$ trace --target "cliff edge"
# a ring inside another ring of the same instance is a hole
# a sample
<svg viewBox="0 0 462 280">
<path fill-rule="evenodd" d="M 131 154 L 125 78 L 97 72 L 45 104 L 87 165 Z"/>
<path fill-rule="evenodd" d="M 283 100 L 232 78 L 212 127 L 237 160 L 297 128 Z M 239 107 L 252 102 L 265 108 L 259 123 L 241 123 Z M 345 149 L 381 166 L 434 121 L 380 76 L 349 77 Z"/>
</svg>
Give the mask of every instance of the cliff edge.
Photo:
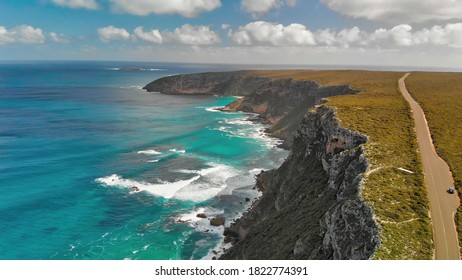
<svg viewBox="0 0 462 280">
<path fill-rule="evenodd" d="M 374 220 L 372 210 L 361 198 L 361 187 L 363 176 L 368 167 L 362 145 L 368 141 L 366 136 L 341 127 L 333 108 L 326 106 L 315 106 L 323 103 L 325 97 L 359 92 L 347 85 L 333 86 L 322 86 L 313 81 L 286 79 L 275 79 L 247 75 L 243 72 L 227 72 L 184 75 L 162 78 L 145 86 L 146 91 L 168 94 L 212 94 L 242 97 L 227 106 L 224 110 L 252 112 L 257 113 L 272 125 L 268 132 L 285 140 L 284 147 L 291 148 L 290 155 L 279 169 L 263 172 L 257 176 L 257 186 L 264 193 L 241 218 L 225 230 L 225 241 L 234 244 L 220 259 L 370 259 L 380 244 L 379 230 Z"/>
<path fill-rule="evenodd" d="M 279 169 L 260 173 L 257 179 L 257 185 L 264 194 L 244 216 L 225 231 L 225 241 L 235 243 L 224 255 L 220 259 L 368 259 L 372 257 L 380 242 L 378 229 L 374 221 L 371 208 L 362 200 L 360 191 L 363 173 L 368 169 L 362 145 L 368 140 L 366 136 L 340 127 L 333 109 L 325 105 L 310 110 L 302 122 L 296 134 L 290 155 Z"/>
</svg>

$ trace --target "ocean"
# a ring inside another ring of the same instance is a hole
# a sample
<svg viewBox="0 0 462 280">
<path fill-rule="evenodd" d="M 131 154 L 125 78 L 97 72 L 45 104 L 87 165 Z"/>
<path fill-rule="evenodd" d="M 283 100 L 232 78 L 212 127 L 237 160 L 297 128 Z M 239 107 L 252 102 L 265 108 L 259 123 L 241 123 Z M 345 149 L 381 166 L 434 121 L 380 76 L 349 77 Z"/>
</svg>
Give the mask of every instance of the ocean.
<svg viewBox="0 0 462 280">
<path fill-rule="evenodd" d="M 257 116 L 252 114 L 222 112 L 217 109 L 233 101 L 236 97 L 200 96 L 173 96 L 145 92 L 142 87 L 155 79 L 169 75 L 198 72 L 236 70 L 227 66 L 126 62 L 4 62 L 0 66 L 0 259 L 27 260 L 48 259 L 104 259 L 108 260 L 135 259 L 165 260 L 174 259 L 209 259 L 214 256 L 213 249 L 220 252 L 223 228 L 210 226 L 209 218 L 224 216 L 227 225 L 245 210 L 259 194 L 254 188 L 254 176 L 263 170 L 279 167 L 288 152 L 277 148 L 279 141 L 264 134 L 265 126 L 257 122 Z M 209 217 L 204 219 L 195 216 L 203 212 Z"/>
</svg>

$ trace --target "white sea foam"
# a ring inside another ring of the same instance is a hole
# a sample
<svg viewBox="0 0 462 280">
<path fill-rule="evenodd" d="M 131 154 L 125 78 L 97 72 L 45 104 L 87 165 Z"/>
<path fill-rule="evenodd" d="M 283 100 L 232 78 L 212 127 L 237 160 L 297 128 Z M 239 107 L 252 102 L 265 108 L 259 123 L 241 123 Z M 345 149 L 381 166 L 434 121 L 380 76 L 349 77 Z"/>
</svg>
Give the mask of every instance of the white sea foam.
<svg viewBox="0 0 462 280">
<path fill-rule="evenodd" d="M 146 245 L 141 248 L 142 249 L 132 251 L 132 254 L 135 255 L 141 251 L 146 251 L 153 243 Z M 131 258 L 126 258 L 129 259 Z"/>
<path fill-rule="evenodd" d="M 178 172 L 189 174 L 198 174 L 200 177 L 200 179 L 189 185 L 179 190 L 175 195 L 176 198 L 184 200 L 199 201 L 203 201 L 222 194 L 228 188 L 227 180 L 238 174 L 236 170 L 228 166 L 220 164 L 210 164 L 213 166 L 200 170 L 178 170 Z"/>
<path fill-rule="evenodd" d="M 170 198 L 174 197 L 176 192 L 181 189 L 189 185 L 200 178 L 200 175 L 194 177 L 190 179 L 173 182 L 163 182 L 160 184 L 154 184 L 147 182 L 143 181 L 139 182 L 134 180 L 125 179 L 120 176 L 116 174 L 111 175 L 106 177 L 96 179 L 96 183 L 97 182 L 104 186 L 120 187 L 129 189 L 131 190 L 134 186 L 140 191 L 144 191 L 152 194 L 159 197 Z"/>
<path fill-rule="evenodd" d="M 180 214 L 173 218 L 176 222 L 180 222 L 185 223 L 199 232 L 217 235 L 222 236 L 224 231 L 224 227 L 220 226 L 221 227 L 212 226 L 210 223 L 210 219 L 224 214 L 224 211 L 222 210 L 210 207 L 200 207 L 193 210 L 189 212 Z M 209 241 L 203 239 L 196 242 L 196 250 L 207 245 L 205 243 L 206 242 L 208 246 Z M 210 251 L 209 255 L 203 258 L 206 259 L 212 259 L 214 254 Z M 207 218 L 200 218 L 196 216 L 200 213 L 206 214 Z M 224 244 L 219 244 L 216 248 L 218 252 L 218 250 L 222 248 Z M 227 218 L 225 221 L 225 226 L 229 226 L 230 222 Z M 194 251 L 193 257 L 195 253 Z"/>
<path fill-rule="evenodd" d="M 146 150 L 138 151 L 137 154 L 155 155 L 159 155 L 162 154 L 162 153 L 155 150 L 149 149 L 151 150 Z"/>
<path fill-rule="evenodd" d="M 242 114 L 242 112 L 226 111 L 224 111 L 220 110 L 224 108 L 227 106 L 220 106 L 204 107 L 200 106 L 195 108 L 202 108 L 209 112 L 218 112 L 224 114 L 232 115 L 233 114 Z"/>
<path fill-rule="evenodd" d="M 215 258 L 219 258 L 222 254 L 223 256 L 224 251 L 229 249 L 233 246 L 232 245 L 231 243 L 224 243 L 223 241 L 219 243 L 214 249 L 210 250 L 208 254 L 202 258 L 200 259 L 205 260 L 212 260 L 215 256 Z M 215 250 L 216 254 L 214 252 Z"/>
<path fill-rule="evenodd" d="M 228 124 L 237 125 L 241 125 L 254 126 L 255 124 L 255 123 L 251 121 L 248 117 L 240 117 L 242 118 L 225 119 L 224 122 Z M 258 124 L 257 125 L 258 127 Z"/>
<path fill-rule="evenodd" d="M 207 230 L 212 233 L 220 233 L 220 228 L 215 227 L 210 225 L 210 219 L 222 215 L 225 211 L 211 207 L 200 207 L 195 209 L 190 212 L 180 214 L 174 217 L 175 222 L 179 222 L 186 223 L 197 230 L 203 232 Z M 201 213 L 205 214 L 208 218 L 200 218 L 196 216 Z"/>
<path fill-rule="evenodd" d="M 255 178 L 253 174 L 247 173 L 239 173 L 234 176 L 230 177 L 226 180 L 227 186 L 218 194 L 221 195 L 232 195 L 235 190 L 239 189 L 239 192 L 243 193 L 241 192 L 246 189 L 242 187 L 248 187 L 250 191 L 254 191 L 249 188 L 255 185 Z M 246 194 L 246 197 L 255 196 L 252 194 Z"/>
<path fill-rule="evenodd" d="M 122 86 L 119 88 L 124 89 L 139 89 L 139 90 L 143 89 L 143 86 L 139 85 L 131 85 L 129 86 Z"/>
<path fill-rule="evenodd" d="M 96 179 L 97 182 L 104 186 L 117 187 L 125 188 L 135 192 L 144 191 L 154 195 L 166 198 L 173 198 L 198 202 L 207 200 L 218 195 L 226 194 L 230 194 L 235 187 L 235 184 L 228 184 L 228 180 L 234 181 L 232 179 L 238 176 L 237 171 L 228 166 L 220 164 L 210 164 L 213 166 L 200 170 L 177 170 L 177 172 L 197 175 L 190 179 L 171 182 L 158 181 L 157 183 L 153 183 L 122 178 L 120 175 L 114 174 L 109 176 Z"/>
<path fill-rule="evenodd" d="M 224 108 L 224 106 L 216 106 L 214 107 L 206 107 L 205 110 L 211 112 L 221 112 L 223 111 L 219 110 Z"/>
<path fill-rule="evenodd" d="M 249 173 L 255 175 L 259 174 L 262 170 L 263 172 L 263 169 L 259 168 L 255 168 L 251 170 L 250 169 Z"/>
<path fill-rule="evenodd" d="M 283 141 L 279 139 L 270 136 L 265 132 L 266 126 L 262 124 L 256 123 L 245 116 L 245 117 L 229 119 L 224 119 L 218 123 L 224 124 L 214 129 L 216 130 L 224 132 L 233 137 L 250 138 L 255 138 L 261 141 L 265 145 L 270 148 L 273 148 L 283 143 Z"/>
<path fill-rule="evenodd" d="M 159 161 L 159 159 L 155 159 L 157 160 L 150 160 L 147 162 L 151 163 L 155 163 Z"/>
<path fill-rule="evenodd" d="M 175 153 L 186 153 L 186 151 L 184 150 L 171 149 L 168 151 Z"/>
</svg>

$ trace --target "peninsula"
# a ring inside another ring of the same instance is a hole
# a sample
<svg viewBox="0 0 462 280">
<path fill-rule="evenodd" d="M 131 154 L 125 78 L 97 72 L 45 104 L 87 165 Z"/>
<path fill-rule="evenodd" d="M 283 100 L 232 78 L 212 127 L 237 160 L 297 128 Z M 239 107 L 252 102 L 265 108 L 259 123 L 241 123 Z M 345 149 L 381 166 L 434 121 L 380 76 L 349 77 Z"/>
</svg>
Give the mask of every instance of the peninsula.
<svg viewBox="0 0 462 280">
<path fill-rule="evenodd" d="M 413 116 L 409 106 L 399 90 L 398 81 L 404 74 L 399 72 L 290 70 L 286 71 L 246 71 L 181 75 L 162 78 L 144 86 L 147 91 L 168 94 L 212 94 L 241 97 L 223 109 L 257 113 L 270 124 L 269 133 L 284 140 L 283 148 L 290 149 L 290 155 L 279 169 L 262 172 L 257 177 L 257 186 L 263 193 L 260 199 L 235 223 L 225 230 L 225 240 L 234 244 L 221 258 L 226 259 L 425 259 L 440 258 L 435 252 L 434 224 L 432 219 L 419 146 L 417 141 Z"/>
</svg>

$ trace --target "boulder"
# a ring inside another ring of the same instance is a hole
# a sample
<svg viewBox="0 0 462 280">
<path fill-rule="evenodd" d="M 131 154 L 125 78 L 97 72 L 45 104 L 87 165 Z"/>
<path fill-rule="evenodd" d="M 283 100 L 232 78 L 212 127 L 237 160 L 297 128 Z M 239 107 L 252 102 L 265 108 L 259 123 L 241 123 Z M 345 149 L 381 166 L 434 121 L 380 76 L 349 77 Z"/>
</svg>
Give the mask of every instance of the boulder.
<svg viewBox="0 0 462 280">
<path fill-rule="evenodd" d="M 219 226 L 224 225 L 225 221 L 225 218 L 221 217 L 215 217 L 210 220 L 210 224 L 213 226 Z"/>
</svg>

